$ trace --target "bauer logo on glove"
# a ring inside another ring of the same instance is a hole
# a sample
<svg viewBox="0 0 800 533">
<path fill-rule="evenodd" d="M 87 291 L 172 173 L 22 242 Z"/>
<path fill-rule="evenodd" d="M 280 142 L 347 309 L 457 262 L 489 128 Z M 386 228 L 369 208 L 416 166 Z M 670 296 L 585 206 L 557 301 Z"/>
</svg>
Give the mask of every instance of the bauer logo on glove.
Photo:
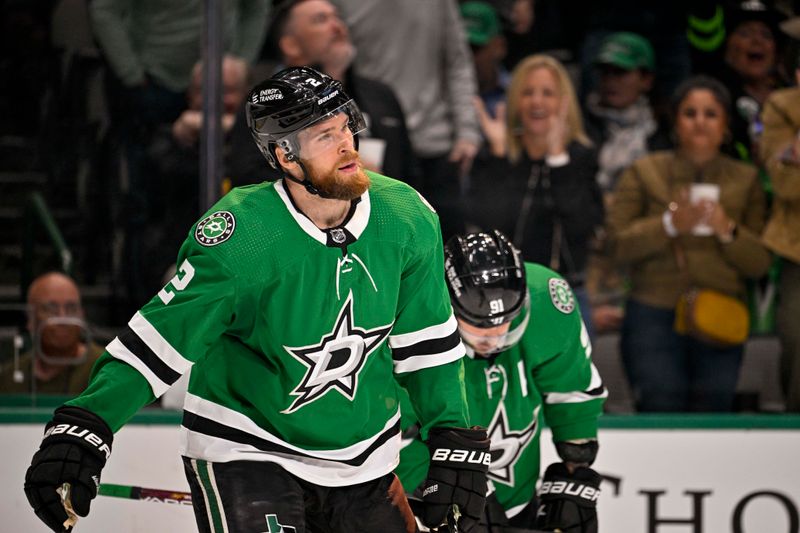
<svg viewBox="0 0 800 533">
<path fill-rule="evenodd" d="M 422 500 L 424 505 L 421 515 L 422 522 L 432 528 L 437 528 L 449 521 L 453 522 L 459 532 L 468 533 L 475 531 L 483 512 L 487 487 L 487 472 L 490 465 L 490 442 L 484 428 L 433 428 L 430 432 L 428 442 L 431 458 L 427 479 L 424 483 Z"/>
<path fill-rule="evenodd" d="M 459 463 L 463 463 L 482 464 L 490 467 L 491 459 L 491 455 L 487 452 L 482 452 L 459 449 L 437 448 L 432 453 L 431 461 Z"/>
<path fill-rule="evenodd" d="M 553 463 L 546 470 L 539 493 L 540 502 L 535 522 L 535 528 L 546 531 L 560 531 L 564 533 L 598 533 L 597 515 L 597 500 L 600 494 L 599 488 L 602 478 L 598 473 L 588 467 L 580 466 L 570 468 L 564 463 Z"/>
<path fill-rule="evenodd" d="M 43 437 L 43 440 L 51 436 L 56 435 L 63 434 L 84 440 L 101 452 L 105 454 L 106 459 L 110 458 L 111 449 L 107 443 L 99 436 L 89 430 L 76 425 L 66 424 L 59 424 L 48 428 Z"/>
<path fill-rule="evenodd" d="M 600 494 L 600 490 L 588 485 L 582 483 L 561 481 L 544 481 L 539 492 L 540 496 L 551 494 L 552 495 L 564 494 L 585 499 L 590 502 L 596 501 Z"/>
</svg>

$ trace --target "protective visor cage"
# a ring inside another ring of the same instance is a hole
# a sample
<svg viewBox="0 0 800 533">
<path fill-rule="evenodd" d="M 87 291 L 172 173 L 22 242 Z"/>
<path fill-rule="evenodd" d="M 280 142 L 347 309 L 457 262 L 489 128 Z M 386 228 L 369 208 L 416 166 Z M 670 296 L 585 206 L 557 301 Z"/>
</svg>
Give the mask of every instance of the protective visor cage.
<svg viewBox="0 0 800 533">
<path fill-rule="evenodd" d="M 273 134 L 261 133 L 262 126 L 270 117 L 255 119 L 254 133 L 263 147 L 273 143 L 286 154 L 290 162 L 298 159 L 309 160 L 322 154 L 339 147 L 343 141 L 352 139 L 359 133 L 366 129 L 365 120 L 356 103 L 351 99 L 343 104 L 297 130 L 276 139 Z"/>
<path fill-rule="evenodd" d="M 508 350 L 519 342 L 526 330 L 530 317 L 530 299 L 526 292 L 520 315 L 512 322 L 508 332 L 498 335 L 487 335 L 471 333 L 459 326 L 459 332 L 463 340 L 473 351 L 482 355 L 489 355 L 499 353 Z"/>
</svg>

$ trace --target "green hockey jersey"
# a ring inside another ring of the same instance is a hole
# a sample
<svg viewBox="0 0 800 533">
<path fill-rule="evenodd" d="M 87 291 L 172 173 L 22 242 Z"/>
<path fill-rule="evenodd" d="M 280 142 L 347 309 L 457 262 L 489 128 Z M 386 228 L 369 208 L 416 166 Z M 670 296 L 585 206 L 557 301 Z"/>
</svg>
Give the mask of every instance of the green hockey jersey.
<svg viewBox="0 0 800 533">
<path fill-rule="evenodd" d="M 533 498 L 540 469 L 540 413 L 544 416 L 556 442 L 574 439 L 596 438 L 597 424 L 607 392 L 591 360 L 591 345 L 587 331 L 582 322 L 577 302 L 567 282 L 552 270 L 536 264 L 526 263 L 525 268 L 530 301 L 530 314 L 527 328 L 518 344 L 493 358 L 484 358 L 469 351 L 465 363 L 465 378 L 471 423 L 487 427 L 491 443 L 492 460 L 488 476 L 496 491 L 496 496 L 510 518 L 522 510 Z M 397 473 L 407 492 L 413 492 L 424 479 L 428 468 L 429 451 L 418 435 L 413 439 L 405 440 Z M 403 427 L 406 434 L 415 434 L 414 408 L 403 400 Z M 520 315 L 512 325 L 512 329 L 526 317 Z"/>
<path fill-rule="evenodd" d="M 69 403 L 99 414 L 116 432 L 139 408 L 167 390 L 185 371 L 192 369 L 182 424 L 185 456 L 216 462 L 239 460 L 272 461 L 301 478 L 325 486 L 349 485 L 377 478 L 396 467 L 400 445 L 400 384 L 423 402 L 413 404 L 424 426 L 468 426 L 462 359 L 464 353 L 444 281 L 443 255 L 438 217 L 417 192 L 402 183 L 370 172 L 372 187 L 353 203 L 344 223 L 337 227 L 322 231 L 297 209 L 283 181 L 239 188 L 224 196 L 194 228 L 179 252 L 177 275 L 131 319 L 126 330 L 109 344 L 85 393 Z"/>
</svg>

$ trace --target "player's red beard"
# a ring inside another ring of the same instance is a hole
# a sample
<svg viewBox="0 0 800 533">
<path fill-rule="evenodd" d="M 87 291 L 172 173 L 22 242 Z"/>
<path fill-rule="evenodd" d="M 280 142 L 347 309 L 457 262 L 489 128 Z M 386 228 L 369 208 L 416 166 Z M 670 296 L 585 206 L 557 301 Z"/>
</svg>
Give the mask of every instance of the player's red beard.
<svg viewBox="0 0 800 533">
<path fill-rule="evenodd" d="M 332 199 L 345 200 L 352 200 L 362 195 L 369 187 L 370 181 L 364 170 L 363 165 L 357 152 L 352 151 L 342 155 L 330 169 L 322 170 L 307 164 L 307 170 L 312 183 L 320 192 L 323 197 Z M 338 169 L 351 163 L 355 163 L 358 168 L 354 174 L 345 174 Z"/>
</svg>

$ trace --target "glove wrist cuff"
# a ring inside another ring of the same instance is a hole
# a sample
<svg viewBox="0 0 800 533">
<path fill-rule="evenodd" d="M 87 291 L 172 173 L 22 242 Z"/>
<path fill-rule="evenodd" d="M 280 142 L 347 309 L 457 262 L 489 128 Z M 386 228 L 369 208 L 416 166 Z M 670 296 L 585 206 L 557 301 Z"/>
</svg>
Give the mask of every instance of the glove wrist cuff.
<svg viewBox="0 0 800 533">
<path fill-rule="evenodd" d="M 595 462 L 599 447 L 597 440 L 592 439 L 585 442 L 577 443 L 566 441 L 555 442 L 556 450 L 560 458 L 565 462 L 590 466 Z"/>
</svg>

